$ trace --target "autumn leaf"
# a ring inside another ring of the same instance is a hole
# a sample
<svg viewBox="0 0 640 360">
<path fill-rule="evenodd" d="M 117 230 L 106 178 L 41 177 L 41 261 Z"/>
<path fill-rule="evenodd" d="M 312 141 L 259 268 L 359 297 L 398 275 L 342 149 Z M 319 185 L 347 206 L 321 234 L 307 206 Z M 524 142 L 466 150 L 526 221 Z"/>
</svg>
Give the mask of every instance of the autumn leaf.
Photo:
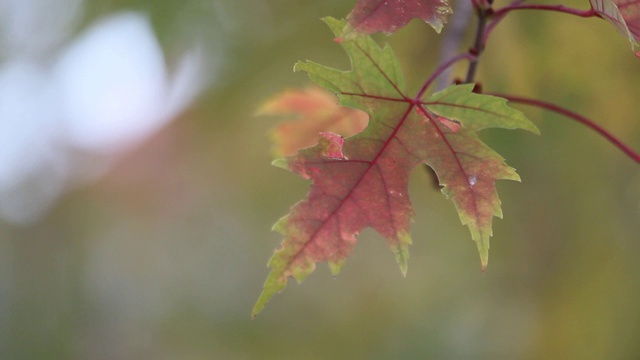
<svg viewBox="0 0 640 360">
<path fill-rule="evenodd" d="M 333 133 L 321 133 L 317 146 L 299 151 L 296 155 L 278 160 L 273 163 L 313 181 L 307 197 L 292 207 L 289 213 L 275 224 L 274 229 L 284 235 L 284 240 L 269 262 L 271 269 L 263 290 L 253 310 L 254 316 L 260 312 L 271 297 L 285 288 L 290 276 L 300 282 L 315 269 L 316 263 L 326 261 L 333 274 L 337 275 L 356 242 L 356 236 L 363 228 L 372 227 L 385 238 L 403 273 L 407 270 L 408 248 L 411 243 L 409 224 L 413 216 L 413 209 L 408 194 L 408 181 L 411 171 L 419 164 L 426 163 L 436 172 L 445 195 L 453 201 L 463 224 L 468 226 L 479 250 L 482 268 L 486 267 L 493 216 L 503 216 L 494 183 L 499 179 L 520 180 L 514 170 L 506 165 L 502 158 L 477 138 L 477 131 L 488 128 L 525 129 L 537 133 L 537 128 L 518 111 L 507 107 L 505 99 L 472 93 L 473 84 L 452 86 L 425 99 L 408 96 L 398 60 L 389 46 L 382 48 L 369 37 L 360 37 L 340 43 L 351 59 L 354 69 L 346 72 L 326 67 L 309 61 L 296 64 L 295 71 L 305 71 L 313 81 L 337 94 L 341 104 L 363 110 L 370 115 L 369 124 L 361 133 L 346 139 Z M 346 22 L 326 17 L 326 22 L 335 34 L 340 34 Z"/>
<path fill-rule="evenodd" d="M 638 45 L 640 38 L 640 0 L 590 0 L 591 5 L 598 15 L 613 25 L 619 33 L 626 37 L 630 42 L 633 48 Z"/>
<path fill-rule="evenodd" d="M 348 23 L 341 37 L 348 39 L 357 34 L 367 35 L 378 32 L 383 32 L 389 34 L 405 26 L 414 18 L 419 18 L 429 24 L 439 33 L 447 19 L 447 15 L 453 12 L 447 0 L 358 0 L 354 8 L 348 16 Z"/>
<path fill-rule="evenodd" d="M 258 115 L 296 116 L 294 120 L 283 122 L 277 125 L 270 133 L 274 144 L 273 154 L 277 157 L 294 155 L 298 150 L 316 145 L 318 141 L 318 133 L 323 132 L 332 132 L 347 137 L 359 133 L 366 127 L 368 120 L 368 115 L 363 111 L 338 105 L 336 97 L 326 90 L 318 87 L 310 87 L 306 89 L 292 90 L 282 92 L 263 104 L 258 111 Z"/>
</svg>

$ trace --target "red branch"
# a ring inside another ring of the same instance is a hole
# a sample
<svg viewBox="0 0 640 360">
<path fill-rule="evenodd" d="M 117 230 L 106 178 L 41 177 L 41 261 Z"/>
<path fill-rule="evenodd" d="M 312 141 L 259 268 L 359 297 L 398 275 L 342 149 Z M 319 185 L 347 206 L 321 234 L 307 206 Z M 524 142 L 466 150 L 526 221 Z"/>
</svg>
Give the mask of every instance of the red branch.
<svg viewBox="0 0 640 360">
<path fill-rule="evenodd" d="M 493 20 L 487 27 L 485 32 L 483 41 L 486 43 L 490 34 L 501 20 L 510 12 L 516 10 L 535 10 L 559 12 L 585 18 L 592 17 L 599 17 L 598 13 L 592 8 L 588 10 L 581 10 L 560 5 L 545 5 L 539 4 L 521 5 L 525 0 L 516 0 L 511 4 L 495 11 L 491 16 Z"/>
<path fill-rule="evenodd" d="M 564 116 L 572 119 L 586 126 L 605 138 L 637 163 L 640 163 L 640 154 L 636 152 L 612 134 L 591 120 L 585 117 L 554 104 L 535 99 L 521 97 L 501 94 L 490 94 L 504 98 L 511 102 L 524 104 L 533 106 L 555 112 Z"/>
<path fill-rule="evenodd" d="M 553 5 L 533 4 L 523 5 L 517 4 L 507 6 L 495 11 L 493 14 L 494 17 L 500 17 L 506 13 L 511 11 L 518 10 L 534 10 L 551 11 L 564 13 L 581 17 L 594 17 L 598 16 L 597 12 L 592 8 L 588 10 L 582 10 L 569 7 L 561 5 Z"/>
</svg>

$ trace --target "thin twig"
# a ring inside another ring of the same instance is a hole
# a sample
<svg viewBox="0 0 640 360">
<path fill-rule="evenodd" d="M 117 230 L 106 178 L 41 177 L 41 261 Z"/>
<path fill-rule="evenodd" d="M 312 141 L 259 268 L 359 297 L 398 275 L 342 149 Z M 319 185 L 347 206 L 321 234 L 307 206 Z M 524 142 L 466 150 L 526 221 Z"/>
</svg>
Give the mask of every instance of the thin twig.
<svg viewBox="0 0 640 360">
<path fill-rule="evenodd" d="M 484 34 L 486 29 L 487 23 L 487 17 L 491 9 L 476 9 L 478 20 L 476 34 L 473 47 L 469 51 L 470 54 L 475 56 L 475 58 L 471 60 L 467 73 L 465 80 L 465 83 L 473 83 L 475 80 L 480 55 L 481 55 L 484 49 Z"/>
<path fill-rule="evenodd" d="M 486 43 L 490 35 L 494 29 L 504 18 L 508 13 L 509 12 L 504 12 L 501 14 L 496 15 L 495 12 L 492 16 L 492 19 L 490 23 L 487 27 L 484 34 L 483 43 L 486 47 Z M 512 2 L 511 6 L 518 6 L 526 1 L 524 0 L 516 0 Z"/>
<path fill-rule="evenodd" d="M 431 75 L 425 82 L 421 88 L 416 95 L 415 100 L 418 101 L 432 83 L 437 78 L 453 65 L 458 62 L 466 59 L 472 61 L 476 58 L 468 53 L 463 53 L 454 57 L 445 63 L 439 66 Z"/>
<path fill-rule="evenodd" d="M 564 116 L 572 119 L 588 127 L 602 136 L 636 162 L 640 164 L 640 154 L 636 152 L 612 134 L 593 121 L 585 117 L 557 105 L 539 100 L 535 99 L 527 98 L 516 96 L 500 94 L 490 94 L 504 98 L 511 102 L 529 105 L 555 112 Z"/>
<path fill-rule="evenodd" d="M 495 11 L 493 15 L 495 17 L 500 17 L 505 14 L 512 11 L 519 10 L 537 10 L 559 12 L 563 13 L 577 16 L 585 18 L 598 16 L 597 12 L 592 8 L 588 10 L 582 10 L 569 7 L 561 5 L 551 5 L 537 4 L 519 5 L 521 4 L 513 5 L 514 4 L 504 7 Z"/>
</svg>

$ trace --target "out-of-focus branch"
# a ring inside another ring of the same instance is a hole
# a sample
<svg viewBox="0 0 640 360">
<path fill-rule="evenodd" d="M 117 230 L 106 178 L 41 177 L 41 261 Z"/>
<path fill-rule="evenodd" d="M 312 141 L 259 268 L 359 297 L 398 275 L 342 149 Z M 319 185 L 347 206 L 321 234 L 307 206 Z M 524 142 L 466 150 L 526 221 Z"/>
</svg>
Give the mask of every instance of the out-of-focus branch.
<svg viewBox="0 0 640 360">
<path fill-rule="evenodd" d="M 473 8 L 470 0 L 456 0 L 454 7 L 454 12 L 450 18 L 450 21 L 444 32 L 440 50 L 439 63 L 444 63 L 455 56 L 460 50 L 460 45 L 464 37 L 466 31 L 469 26 Z M 452 68 L 447 68 L 441 75 L 438 80 L 437 85 L 438 90 L 442 89 L 450 85 L 452 80 Z"/>
</svg>

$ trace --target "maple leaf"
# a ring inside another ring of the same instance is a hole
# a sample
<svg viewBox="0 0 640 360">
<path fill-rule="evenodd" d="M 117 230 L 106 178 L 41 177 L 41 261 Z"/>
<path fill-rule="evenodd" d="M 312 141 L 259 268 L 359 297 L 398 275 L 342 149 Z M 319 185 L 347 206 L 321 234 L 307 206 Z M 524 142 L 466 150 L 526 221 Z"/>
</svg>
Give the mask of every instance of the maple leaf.
<svg viewBox="0 0 640 360">
<path fill-rule="evenodd" d="M 619 33 L 626 37 L 630 41 L 632 48 L 638 45 L 640 38 L 640 0 L 590 0 L 591 5 L 598 15 L 613 25 Z"/>
<path fill-rule="evenodd" d="M 315 146 L 318 142 L 318 133 L 323 132 L 332 132 L 347 137 L 359 133 L 366 127 L 368 120 L 368 115 L 360 110 L 344 107 L 339 105 L 334 95 L 326 90 L 316 87 L 311 87 L 301 90 L 289 90 L 277 95 L 262 105 L 258 111 L 258 115 L 296 115 L 296 120 L 279 123 L 270 133 L 274 144 L 273 154 L 277 157 L 294 155 L 299 149 Z"/>
<path fill-rule="evenodd" d="M 447 19 L 447 15 L 453 12 L 447 0 L 358 0 L 354 8 L 348 16 L 348 24 L 342 34 L 344 38 L 351 38 L 357 34 L 362 34 L 366 35 L 378 32 L 392 33 L 408 24 L 414 18 L 419 18 L 429 24 L 439 33 Z"/>
<path fill-rule="evenodd" d="M 315 269 L 316 263 L 326 261 L 333 274 L 337 275 L 356 242 L 356 235 L 365 227 L 372 227 L 386 239 L 403 273 L 407 271 L 408 247 L 412 243 L 408 228 L 414 212 L 408 196 L 409 173 L 420 163 L 427 163 L 436 173 L 445 195 L 453 201 L 463 224 L 468 226 L 480 253 L 482 268 L 486 267 L 493 216 L 503 216 L 494 183 L 499 179 L 520 180 L 515 170 L 507 166 L 500 156 L 479 140 L 477 131 L 488 128 L 524 129 L 537 133 L 537 128 L 518 111 L 507 107 L 505 99 L 472 93 L 473 84 L 454 85 L 425 99 L 407 96 L 403 76 L 397 59 L 389 45 L 382 48 L 368 36 L 340 43 L 351 59 L 352 71 L 343 72 L 308 61 L 295 64 L 295 71 L 305 71 L 313 81 L 336 93 L 342 105 L 358 108 L 370 114 L 369 124 L 361 133 L 347 139 L 333 133 L 322 133 L 316 146 L 298 151 L 297 155 L 274 161 L 274 165 L 282 167 L 313 181 L 307 197 L 292 207 L 289 213 L 275 224 L 273 228 L 284 235 L 284 240 L 269 262 L 271 269 L 263 290 L 253 310 L 254 316 L 262 310 L 269 299 L 286 287 L 290 276 L 300 282 Z M 326 17 L 326 22 L 336 35 L 342 31 L 346 22 Z"/>
</svg>

